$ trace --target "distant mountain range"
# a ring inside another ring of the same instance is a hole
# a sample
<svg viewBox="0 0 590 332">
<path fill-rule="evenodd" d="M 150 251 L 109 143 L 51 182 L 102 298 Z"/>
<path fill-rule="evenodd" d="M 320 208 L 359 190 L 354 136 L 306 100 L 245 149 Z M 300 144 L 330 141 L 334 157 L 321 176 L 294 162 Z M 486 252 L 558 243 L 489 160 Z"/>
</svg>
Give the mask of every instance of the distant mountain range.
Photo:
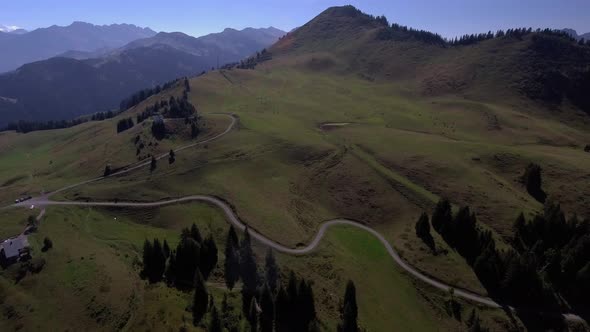
<svg viewBox="0 0 590 332">
<path fill-rule="evenodd" d="M 271 27 L 260 29 L 247 28 L 240 31 L 231 29 L 197 38 L 179 32 L 167 33 L 161 32 L 147 38 L 137 39 L 117 49 L 112 49 L 101 43 L 102 48 L 93 47 L 94 51 L 72 51 L 62 52 L 60 56 L 24 65 L 14 71 L 0 75 L 0 126 L 19 120 L 39 121 L 71 119 L 81 115 L 115 108 L 123 98 L 138 90 L 151 87 L 179 77 L 193 75 L 220 65 L 241 60 L 273 44 L 286 32 Z"/>
<path fill-rule="evenodd" d="M 576 30 L 567 28 L 561 30 L 578 40 L 582 39 L 582 38 L 586 40 L 590 40 L 590 32 L 579 35 Z"/>
<path fill-rule="evenodd" d="M 83 22 L 76 22 L 64 27 L 55 25 L 47 28 L 41 28 L 28 32 L 24 30 L 14 30 L 9 27 L 3 27 L 0 33 L 0 48 L 2 52 L 0 59 L 0 73 L 13 70 L 24 64 L 53 57 L 68 51 L 92 52 L 101 49 L 107 48 L 112 49 L 120 47 L 136 39 L 152 37 L 157 33 L 149 28 L 142 28 L 129 24 L 95 25 Z"/>
</svg>

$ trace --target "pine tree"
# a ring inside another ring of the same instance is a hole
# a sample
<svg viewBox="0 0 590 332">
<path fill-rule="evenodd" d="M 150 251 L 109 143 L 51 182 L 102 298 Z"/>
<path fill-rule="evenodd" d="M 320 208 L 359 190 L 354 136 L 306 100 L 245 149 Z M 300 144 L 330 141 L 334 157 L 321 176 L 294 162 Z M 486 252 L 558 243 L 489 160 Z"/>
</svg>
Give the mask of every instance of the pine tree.
<svg viewBox="0 0 590 332">
<path fill-rule="evenodd" d="M 358 309 L 356 299 L 356 291 L 354 283 L 350 280 L 347 284 L 344 299 L 342 311 L 342 322 L 338 326 L 338 332 L 356 332 L 359 330 L 357 321 L 358 317 Z"/>
<path fill-rule="evenodd" d="M 272 292 L 268 284 L 265 283 L 260 296 L 260 305 L 261 309 L 260 320 L 260 332 L 273 332 L 274 311 L 274 307 L 273 298 Z"/>
<path fill-rule="evenodd" d="M 244 306 L 247 310 L 247 305 L 255 294 L 258 283 L 258 275 L 256 263 L 253 251 L 252 250 L 250 236 L 248 228 L 246 226 L 244 237 L 240 245 L 240 277 L 243 283 L 242 290 L 242 297 Z"/>
<path fill-rule="evenodd" d="M 251 328 L 251 332 L 258 332 L 258 305 L 256 299 L 256 297 L 252 297 L 248 308 L 246 314 L 247 312 L 248 319 L 250 323 Z"/>
<path fill-rule="evenodd" d="M 218 252 L 217 247 L 214 240 L 210 234 L 202 243 L 201 252 L 201 259 L 200 257 L 201 264 L 200 268 L 203 275 L 206 280 L 208 279 L 211 272 L 217 264 L 218 257 Z"/>
<path fill-rule="evenodd" d="M 437 204 L 433 212 L 431 222 L 432 220 L 432 225 L 435 230 L 441 235 L 444 226 L 450 224 L 452 221 L 452 211 L 450 202 L 446 199 L 441 199 Z"/>
<path fill-rule="evenodd" d="M 161 280 L 166 268 L 166 258 L 159 240 L 158 239 L 154 239 L 152 251 L 152 260 L 153 266 L 151 267 L 150 280 L 152 282 L 157 282 Z"/>
<path fill-rule="evenodd" d="M 169 152 L 169 164 L 173 164 L 175 161 L 175 154 L 174 150 L 171 149 Z"/>
<path fill-rule="evenodd" d="M 175 251 L 171 251 L 173 252 L 170 252 L 170 256 L 168 261 L 168 265 L 166 269 L 165 276 L 168 285 L 174 285 L 176 281 L 176 274 L 177 270 L 176 261 L 176 255 Z"/>
<path fill-rule="evenodd" d="M 203 241 L 202 237 L 198 228 L 195 223 L 193 223 L 190 230 L 190 235 L 197 243 L 201 244 Z"/>
<path fill-rule="evenodd" d="M 193 238 L 186 238 L 180 242 L 176 250 L 176 280 L 175 284 L 177 287 L 185 289 L 190 288 L 194 285 L 195 275 L 200 264 L 200 246 Z"/>
<path fill-rule="evenodd" d="M 423 240 L 426 245 L 432 250 L 434 250 L 434 240 L 430 232 L 430 226 L 427 213 L 423 213 L 420 217 L 415 226 L 415 229 L 417 237 Z"/>
<path fill-rule="evenodd" d="M 300 317 L 302 317 L 302 313 L 299 307 L 299 291 L 297 279 L 295 273 L 291 270 L 287 287 L 288 303 L 288 308 L 289 308 L 287 317 L 289 326 L 297 327 Z"/>
<path fill-rule="evenodd" d="M 151 157 L 150 168 L 150 172 L 152 172 L 156 169 L 157 165 L 157 161 L 155 157 L 153 156 Z"/>
<path fill-rule="evenodd" d="M 275 327 L 277 332 L 285 332 L 290 331 L 290 321 L 289 317 L 290 313 L 289 298 L 283 286 L 279 284 L 279 290 L 278 288 L 275 304 Z"/>
<path fill-rule="evenodd" d="M 208 332 L 222 332 L 222 327 L 218 312 L 216 307 L 213 304 L 211 311 L 211 318 L 208 329 Z"/>
<path fill-rule="evenodd" d="M 170 249 L 168 244 L 166 240 L 164 240 L 162 249 L 163 249 L 164 254 L 166 258 L 169 258 L 170 256 Z"/>
<path fill-rule="evenodd" d="M 225 263 L 224 268 L 225 282 L 228 288 L 232 290 L 235 284 L 239 280 L 240 274 L 240 267 L 238 245 L 238 237 L 233 226 L 230 226 L 225 246 Z"/>
<path fill-rule="evenodd" d="M 108 177 L 111 173 L 112 172 L 111 169 L 110 165 L 106 165 L 105 168 L 103 175 L 104 177 Z"/>
<path fill-rule="evenodd" d="M 195 274 L 195 288 L 193 300 L 193 305 L 192 309 L 193 317 L 193 323 L 196 327 L 199 322 L 200 322 L 207 311 L 208 301 L 208 294 L 204 280 L 200 272 L 198 270 Z"/>
<path fill-rule="evenodd" d="M 146 239 L 144 242 L 143 249 L 143 270 L 142 272 L 145 277 L 149 277 L 152 273 L 153 267 L 153 249 L 152 245 L 150 241 Z"/>
<path fill-rule="evenodd" d="M 272 250 L 270 247 L 267 251 L 265 262 L 265 280 L 269 287 L 272 293 L 276 292 L 279 274 L 279 270 Z"/>
</svg>

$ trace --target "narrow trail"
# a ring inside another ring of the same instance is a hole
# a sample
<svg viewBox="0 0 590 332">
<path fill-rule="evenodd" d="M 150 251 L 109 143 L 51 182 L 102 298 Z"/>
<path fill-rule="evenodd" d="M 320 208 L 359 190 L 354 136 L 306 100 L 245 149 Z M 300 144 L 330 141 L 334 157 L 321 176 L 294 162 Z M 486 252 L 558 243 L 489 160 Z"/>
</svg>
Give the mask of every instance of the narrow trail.
<svg viewBox="0 0 590 332">
<path fill-rule="evenodd" d="M 249 229 L 250 235 L 259 242 L 282 253 L 294 255 L 304 255 L 316 250 L 329 228 L 343 225 L 358 228 L 371 234 L 382 243 L 390 256 L 397 265 L 414 277 L 429 285 L 446 292 L 453 289 L 455 296 L 493 308 L 502 308 L 514 311 L 513 307 L 503 305 L 488 297 L 448 284 L 422 273 L 403 260 L 398 253 L 382 234 L 371 228 L 356 221 L 345 219 L 333 219 L 322 223 L 316 235 L 311 242 L 304 247 L 296 248 L 287 247 L 268 238 L 254 230 Z M 172 199 L 152 202 L 93 202 L 71 201 L 53 201 L 49 197 L 57 193 L 106 178 L 105 176 L 74 184 L 26 201 L 12 205 L 12 207 L 26 207 L 32 204 L 40 208 L 41 212 L 37 218 L 39 220 L 43 217 L 47 206 L 74 206 L 97 207 L 119 207 L 150 208 L 197 201 L 207 203 L 215 206 L 222 210 L 227 220 L 238 229 L 243 231 L 248 227 L 239 218 L 228 203 L 217 197 L 208 195 L 195 195 Z M 225 114 L 233 120 L 225 131 L 211 138 L 184 146 L 173 151 L 177 152 L 215 140 L 229 133 L 238 121 L 234 115 Z M 140 168 L 149 166 L 150 162 L 144 162 L 107 176 L 111 177 L 127 173 Z M 578 322 L 586 322 L 579 315 L 558 313 L 567 321 Z M 159 159 L 166 157 L 168 153 L 157 157 Z"/>
</svg>

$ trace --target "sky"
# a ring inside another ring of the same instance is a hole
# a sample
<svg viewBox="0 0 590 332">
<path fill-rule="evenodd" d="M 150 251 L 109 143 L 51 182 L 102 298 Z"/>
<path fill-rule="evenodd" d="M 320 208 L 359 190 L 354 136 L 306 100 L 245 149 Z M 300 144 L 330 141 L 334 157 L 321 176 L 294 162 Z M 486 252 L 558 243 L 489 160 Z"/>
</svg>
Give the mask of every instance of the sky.
<svg viewBox="0 0 590 332">
<path fill-rule="evenodd" d="M 21 27 L 29 30 L 54 25 L 68 25 L 75 20 L 98 24 L 129 23 L 159 31 L 179 31 L 195 36 L 221 31 L 227 27 L 236 28 L 273 26 L 287 31 L 304 24 L 325 9 L 331 6 L 351 4 L 369 14 L 386 16 L 389 21 L 438 33 L 446 37 L 518 27 L 549 28 L 574 28 L 579 34 L 590 32 L 590 0 L 401 0 L 343 1 L 321 0 L 232 0 L 157 0 L 0 0 L 0 25 Z"/>
</svg>

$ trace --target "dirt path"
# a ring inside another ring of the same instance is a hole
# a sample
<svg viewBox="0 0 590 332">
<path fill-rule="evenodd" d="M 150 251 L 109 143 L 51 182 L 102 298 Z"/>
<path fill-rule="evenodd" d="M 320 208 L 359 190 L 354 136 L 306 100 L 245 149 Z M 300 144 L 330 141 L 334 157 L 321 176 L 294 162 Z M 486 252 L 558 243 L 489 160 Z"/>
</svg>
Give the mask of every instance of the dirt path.
<svg viewBox="0 0 590 332">
<path fill-rule="evenodd" d="M 420 272 L 403 260 L 398 253 L 382 234 L 371 228 L 358 222 L 346 219 L 334 219 L 322 223 L 316 235 L 310 243 L 304 247 L 296 248 L 287 247 L 268 238 L 254 230 L 249 229 L 250 235 L 259 242 L 280 252 L 295 255 L 302 255 L 310 253 L 318 247 L 327 230 L 334 226 L 349 226 L 363 230 L 371 234 L 381 242 L 395 263 L 412 276 L 436 288 L 446 292 L 453 289 L 455 296 L 494 308 L 502 308 L 514 310 L 514 308 L 502 305 L 490 298 L 450 285 Z M 62 188 L 50 193 L 13 205 L 15 207 L 26 207 L 32 204 L 40 208 L 41 212 L 38 219 L 44 216 L 46 206 L 77 206 L 100 207 L 132 207 L 136 208 L 155 207 L 198 201 L 207 203 L 215 206 L 222 210 L 227 220 L 238 229 L 244 231 L 247 227 L 234 212 L 230 205 L 218 197 L 206 195 L 195 195 L 172 199 L 152 202 L 89 202 L 67 201 L 53 201 L 49 197 L 54 194 L 82 185 L 100 180 L 106 177 L 99 177 L 94 179 L 82 182 Z M 229 115 L 233 121 L 224 132 L 211 138 L 184 146 L 174 151 L 180 151 L 218 139 L 231 131 L 237 122 L 236 117 Z M 148 166 L 151 162 L 146 162 L 110 175 L 109 177 L 127 173 L 139 168 Z M 564 319 L 570 321 L 585 322 L 581 317 L 573 314 L 563 314 Z M 156 159 L 166 158 L 168 154 L 163 154 Z"/>
</svg>

